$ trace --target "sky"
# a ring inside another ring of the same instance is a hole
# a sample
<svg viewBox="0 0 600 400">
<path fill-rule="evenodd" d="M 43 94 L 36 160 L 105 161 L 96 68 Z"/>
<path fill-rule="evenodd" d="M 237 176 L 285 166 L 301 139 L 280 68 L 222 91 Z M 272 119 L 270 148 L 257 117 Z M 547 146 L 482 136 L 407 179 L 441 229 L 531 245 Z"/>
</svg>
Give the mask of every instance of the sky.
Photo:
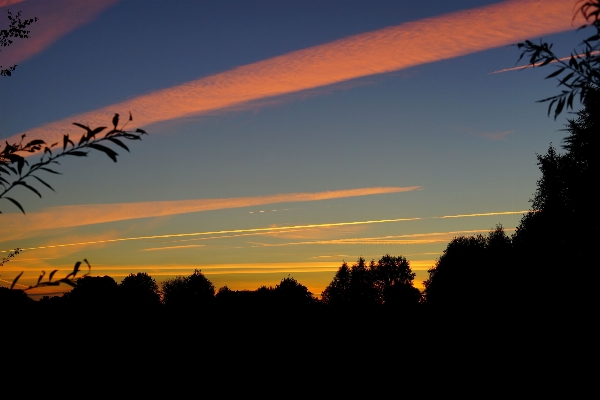
<svg viewBox="0 0 600 400">
<path fill-rule="evenodd" d="M 319 295 L 345 260 L 350 265 L 360 257 L 377 260 L 385 254 L 407 257 L 416 275 L 415 286 L 419 287 L 453 236 L 485 234 L 500 223 L 510 235 L 529 206 L 540 175 L 535 154 L 544 154 L 551 142 L 559 147 L 568 113 L 555 120 L 547 115 L 547 105 L 536 101 L 557 94 L 556 82 L 544 79 L 553 67 L 516 69 L 520 52 L 514 44 L 527 39 L 551 41 L 558 56 L 567 56 L 586 34 L 574 31 L 583 21 L 573 19 L 575 0 L 395 0 L 160 1 L 156 0 L 0 0 L 0 16 L 21 11 L 22 18 L 37 17 L 28 39 L 16 39 L 10 47 L 0 48 L 0 66 L 18 65 L 12 76 L 0 78 L 0 141 L 16 142 L 22 134 L 52 143 L 67 134 L 77 138 L 84 132 L 72 123 L 109 127 L 114 113 L 133 116 L 126 129 L 142 128 L 149 133 L 141 142 L 129 143 L 130 153 L 118 148 L 117 164 L 97 151 L 84 158 L 63 159 L 57 168 L 63 175 L 40 175 L 55 188 L 55 193 L 33 181 L 42 198 L 20 187 L 10 194 L 24 206 L 26 216 L 6 199 L 0 199 L 0 256 L 6 257 L 14 247 L 25 249 L 0 269 L 0 284 L 7 286 L 21 270 L 20 289 L 36 282 L 41 271 L 67 275 L 76 261 L 89 260 L 93 275 L 110 275 L 118 282 L 130 273 L 147 272 L 159 282 L 200 269 L 216 286 L 238 290 L 273 285 L 290 275 Z M 29 291 L 33 298 L 67 289 L 54 287 Z"/>
</svg>

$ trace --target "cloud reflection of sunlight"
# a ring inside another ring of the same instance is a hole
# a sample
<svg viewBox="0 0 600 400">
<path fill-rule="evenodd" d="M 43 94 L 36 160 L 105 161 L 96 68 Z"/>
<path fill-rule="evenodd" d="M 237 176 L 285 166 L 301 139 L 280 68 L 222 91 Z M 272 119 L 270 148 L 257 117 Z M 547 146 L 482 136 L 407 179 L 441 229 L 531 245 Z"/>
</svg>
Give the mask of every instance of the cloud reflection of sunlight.
<svg viewBox="0 0 600 400">
<path fill-rule="evenodd" d="M 101 126 L 116 112 L 126 115 L 129 110 L 133 111 L 138 126 L 229 108 L 253 101 L 334 84 L 371 75 L 390 72 L 461 56 L 514 43 L 521 40 L 572 29 L 573 2 L 562 0 L 508 0 L 499 3 L 424 19 L 357 35 L 247 65 L 170 88 L 161 90 L 126 101 L 38 127 L 26 132 L 28 137 L 44 139 L 50 143 L 61 138 L 63 134 L 74 132 L 71 123 L 75 121 L 93 126 Z M 19 134 L 10 138 L 9 141 L 18 141 Z"/>
<path fill-rule="evenodd" d="M 30 235 L 36 230 L 70 227 L 142 218 L 157 217 L 187 213 L 245 207 L 268 204 L 327 200 L 352 197 L 405 192 L 420 190 L 419 185 L 409 187 L 377 187 L 307 193 L 292 193 L 240 198 L 204 199 L 104 204 L 74 205 L 49 208 L 43 211 L 25 215 L 17 214 L 7 214 L 3 216 L 3 223 L 0 227 L 0 236 L 15 238 Z"/>
<path fill-rule="evenodd" d="M 131 237 L 100 240 L 43 246 L 22 248 L 21 251 L 45 249 L 51 249 L 64 247 L 101 244 L 152 239 L 159 239 L 181 237 L 210 236 L 234 233 L 248 233 L 267 232 L 271 233 L 281 231 L 327 227 L 332 227 L 374 224 L 435 219 L 477 217 L 487 216 L 523 214 L 529 211 L 511 211 L 509 212 L 463 214 L 451 216 L 431 217 L 423 217 L 388 219 L 332 223 L 301 225 L 277 227 L 255 228 L 231 230 L 200 232 L 172 234 Z M 0 253 L 5 253 L 13 251 L 13 249 L 8 250 L 0 250 Z"/>
</svg>

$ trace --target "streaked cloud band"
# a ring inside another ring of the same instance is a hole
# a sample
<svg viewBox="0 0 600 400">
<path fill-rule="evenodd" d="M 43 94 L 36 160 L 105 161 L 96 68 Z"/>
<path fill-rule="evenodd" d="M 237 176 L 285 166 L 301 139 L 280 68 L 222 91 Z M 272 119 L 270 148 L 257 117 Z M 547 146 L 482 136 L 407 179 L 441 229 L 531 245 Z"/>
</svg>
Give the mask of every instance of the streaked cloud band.
<svg viewBox="0 0 600 400">
<path fill-rule="evenodd" d="M 132 110 L 137 126 L 146 126 L 154 123 L 232 107 L 252 101 L 334 84 L 371 75 L 390 72 L 461 56 L 509 44 L 525 39 L 572 29 L 573 3 L 565 0 L 509 0 L 496 4 L 424 19 L 357 35 L 250 64 L 174 87 L 165 89 L 35 128 L 26 132 L 29 138 L 39 138 L 51 142 L 58 140 L 63 134 L 75 132 L 71 124 L 75 121 L 93 126 L 105 125 L 116 111 L 125 115 Z M 18 134 L 8 140 L 17 140 Z"/>
<path fill-rule="evenodd" d="M 3 216 L 3 223 L 0 227 L 0 235 L 13 238 L 37 230 L 80 226 L 142 218 L 157 217 L 196 212 L 236 208 L 279 203 L 304 202 L 393 193 L 408 192 L 421 189 L 420 185 L 408 187 L 378 187 L 303 193 L 291 193 L 252 197 L 166 201 L 79 205 L 55 207 L 39 212 L 24 215 L 20 214 L 8 214 Z"/>
</svg>

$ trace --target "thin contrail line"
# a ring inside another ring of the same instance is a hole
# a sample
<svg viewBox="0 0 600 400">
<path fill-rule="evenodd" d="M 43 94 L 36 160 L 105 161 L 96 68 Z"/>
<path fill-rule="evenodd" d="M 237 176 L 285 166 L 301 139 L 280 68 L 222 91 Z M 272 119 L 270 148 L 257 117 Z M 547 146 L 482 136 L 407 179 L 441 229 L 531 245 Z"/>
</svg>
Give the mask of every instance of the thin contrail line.
<svg viewBox="0 0 600 400">
<path fill-rule="evenodd" d="M 492 72 L 489 74 L 496 74 L 513 71 L 541 66 L 544 62 L 537 62 L 539 63 L 532 64 L 528 64 L 526 65 L 509 68 L 504 69 Z M 551 61 L 550 64 L 562 61 L 570 60 L 572 56 L 567 56 L 569 57 L 565 57 L 555 60 Z M 599 51 L 595 51 L 590 53 L 591 56 L 600 54 L 600 49 Z M 585 56 L 585 54 L 577 54 L 576 57 L 580 57 Z"/>
<path fill-rule="evenodd" d="M 300 225 L 281 227 L 256 228 L 244 229 L 228 230 L 201 232 L 157 235 L 110 239 L 63 244 L 42 246 L 36 247 L 22 248 L 21 251 L 68 247 L 84 245 L 110 243 L 132 241 L 151 239 L 157 239 L 177 237 L 187 237 L 224 234 L 254 232 L 276 232 L 297 229 L 302 229 L 343 226 L 362 225 L 385 223 L 411 221 L 434 219 L 459 218 L 489 216 L 523 214 L 530 211 L 513 211 L 452 215 L 446 216 L 426 217 L 404 218 L 361 221 L 318 224 Z M 0 250 L 0 253 L 14 252 L 14 248 L 9 250 Z"/>
</svg>

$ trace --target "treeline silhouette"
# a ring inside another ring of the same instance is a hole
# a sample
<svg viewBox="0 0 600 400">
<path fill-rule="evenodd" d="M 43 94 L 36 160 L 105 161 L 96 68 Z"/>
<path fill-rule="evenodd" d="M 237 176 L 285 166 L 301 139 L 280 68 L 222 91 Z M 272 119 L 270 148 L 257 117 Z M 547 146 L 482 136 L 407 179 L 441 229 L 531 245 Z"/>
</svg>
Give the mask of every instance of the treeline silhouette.
<svg viewBox="0 0 600 400">
<path fill-rule="evenodd" d="M 600 223 L 593 189 L 600 177 L 599 155 L 600 145 L 600 91 L 593 88 L 585 100 L 584 106 L 575 119 L 568 120 L 562 155 L 551 145 L 546 154 L 536 156 L 543 176 L 538 180 L 531 209 L 521 220 L 512 237 L 507 236 L 500 224 L 485 235 L 454 237 L 431 270 L 422 293 L 413 286 L 414 274 L 406 257 L 385 255 L 368 263 L 361 257 L 350 267 L 344 262 L 318 300 L 304 285 L 289 276 L 274 287 L 261 287 L 255 290 L 231 290 L 226 286 L 216 290 L 211 282 L 198 270 L 188 276 L 180 276 L 164 281 L 160 287 L 152 277 L 143 272 L 129 275 L 119 284 L 109 276 L 80 278 L 73 289 L 61 297 L 45 297 L 34 303 L 24 291 L 0 288 L 0 309 L 30 307 L 55 308 L 82 308 L 87 310 L 118 309 L 131 311 L 174 310 L 194 310 L 262 311 L 286 309 L 313 310 L 326 308 L 339 310 L 428 308 L 461 310 L 484 309 L 489 311 L 532 306 L 556 309 L 595 303 L 595 292 L 591 279 L 584 279 L 597 263 L 594 252 L 600 247 Z M 581 279 L 572 279 L 579 270 Z"/>
</svg>

